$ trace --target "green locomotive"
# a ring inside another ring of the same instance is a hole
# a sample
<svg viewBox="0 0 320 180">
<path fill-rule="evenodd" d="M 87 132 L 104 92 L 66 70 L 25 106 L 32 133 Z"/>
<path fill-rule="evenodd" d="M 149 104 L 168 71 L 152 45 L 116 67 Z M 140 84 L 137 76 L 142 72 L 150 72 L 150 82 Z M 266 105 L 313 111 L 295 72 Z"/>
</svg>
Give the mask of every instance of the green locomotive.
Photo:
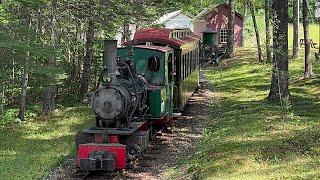
<svg viewBox="0 0 320 180">
<path fill-rule="evenodd" d="M 104 67 L 99 79 L 100 85 L 94 93 L 92 97 L 92 107 L 96 116 L 96 125 L 79 132 L 76 139 L 76 143 L 78 150 L 79 167 L 81 171 L 112 171 L 116 169 L 122 169 L 126 168 L 127 164 L 132 162 L 146 149 L 149 142 L 160 129 L 165 128 L 170 129 L 173 125 L 173 112 L 182 110 L 187 101 L 199 84 L 199 41 L 198 37 L 192 34 L 190 30 L 184 29 L 174 29 L 154 28 L 137 31 L 133 41 L 133 46 L 120 48 L 116 49 L 116 41 L 105 41 Z"/>
</svg>

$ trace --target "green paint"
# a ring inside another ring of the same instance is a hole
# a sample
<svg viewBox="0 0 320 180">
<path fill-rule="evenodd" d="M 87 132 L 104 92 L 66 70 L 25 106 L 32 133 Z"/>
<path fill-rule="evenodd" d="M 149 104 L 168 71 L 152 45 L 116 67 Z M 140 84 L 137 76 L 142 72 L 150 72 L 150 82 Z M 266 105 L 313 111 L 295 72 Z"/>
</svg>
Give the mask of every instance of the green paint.
<svg viewBox="0 0 320 180">
<path fill-rule="evenodd" d="M 203 44 L 207 45 L 211 45 L 211 46 L 219 44 L 218 43 L 218 32 L 216 31 L 208 30 L 203 32 L 202 31 L 203 37 Z"/>
<path fill-rule="evenodd" d="M 164 62 L 166 53 L 156 50 L 146 49 L 138 47 L 134 47 L 133 50 L 133 56 L 130 58 L 134 60 L 133 61 L 135 65 L 136 73 L 140 75 L 143 75 L 144 77 L 150 85 L 163 86 L 165 85 L 165 64 Z M 157 57 L 160 61 L 160 68 L 157 72 L 153 72 L 148 69 L 148 59 L 152 57 Z M 128 53 L 126 48 L 122 48 L 118 49 L 118 56 L 128 59 Z"/>
<path fill-rule="evenodd" d="M 196 68 L 186 79 L 179 84 L 179 92 L 180 96 L 178 104 L 178 108 L 182 110 L 184 106 L 192 95 L 195 90 L 199 85 L 199 68 Z"/>
<path fill-rule="evenodd" d="M 168 81 L 169 74 L 168 73 L 168 58 L 171 51 L 164 52 L 157 50 L 147 49 L 140 47 L 133 47 L 133 55 L 131 58 L 135 65 L 136 73 L 143 76 L 147 81 L 150 86 L 149 88 L 152 89 L 149 93 L 150 104 L 150 112 L 151 118 L 159 118 L 163 117 L 168 112 L 169 118 L 172 117 L 173 111 L 173 83 Z M 158 71 L 152 72 L 148 67 L 148 61 L 152 57 L 157 57 L 158 60 L 160 60 L 160 66 Z M 128 50 L 125 48 L 118 48 L 118 56 L 123 58 L 128 59 Z"/>
<path fill-rule="evenodd" d="M 162 93 L 164 89 L 163 90 L 159 90 L 150 92 L 150 113 L 152 118 L 161 118 L 165 111 L 165 103 L 163 99 L 163 95 Z"/>
</svg>

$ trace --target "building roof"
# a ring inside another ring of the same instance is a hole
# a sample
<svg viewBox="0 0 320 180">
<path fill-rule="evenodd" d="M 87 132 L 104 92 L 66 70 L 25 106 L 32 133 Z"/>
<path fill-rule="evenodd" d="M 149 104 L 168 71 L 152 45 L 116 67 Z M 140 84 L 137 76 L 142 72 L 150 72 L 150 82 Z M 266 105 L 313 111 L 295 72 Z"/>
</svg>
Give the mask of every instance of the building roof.
<svg viewBox="0 0 320 180">
<path fill-rule="evenodd" d="M 137 31 L 136 32 L 133 40 L 135 44 L 138 44 L 146 42 L 155 42 L 167 44 L 173 47 L 180 47 L 191 42 L 198 41 L 199 39 L 199 37 L 195 35 L 191 34 L 191 35 L 180 38 L 171 38 L 172 34 L 171 33 L 175 31 L 177 29 L 157 28 L 151 28 L 147 29 L 144 29 Z M 178 30 L 182 30 L 180 29 L 178 29 Z"/>
<path fill-rule="evenodd" d="M 176 10 L 178 11 L 171 12 L 166 14 L 159 18 L 156 22 L 156 24 L 163 24 L 167 22 L 181 14 L 190 18 L 191 21 L 193 17 L 192 17 L 189 15 L 183 14 L 182 10 Z"/>
<path fill-rule="evenodd" d="M 183 10 L 179 10 L 169 13 L 166 14 L 159 18 L 157 21 L 158 24 L 163 24 L 173 18 L 179 15 L 182 11 Z"/>
<path fill-rule="evenodd" d="M 216 11 L 218 12 L 219 7 L 225 7 L 229 8 L 228 4 L 226 3 L 221 3 L 223 4 L 213 5 L 212 5 L 200 12 L 194 19 L 195 20 L 204 20 L 212 11 Z M 242 15 L 237 12 L 235 12 L 235 15 L 241 17 L 239 18 L 243 19 Z"/>
<path fill-rule="evenodd" d="M 139 48 L 146 49 L 155 50 L 163 52 L 167 52 L 172 50 L 171 48 L 163 46 L 159 46 L 145 45 L 137 45 L 133 47 L 135 48 Z"/>
</svg>

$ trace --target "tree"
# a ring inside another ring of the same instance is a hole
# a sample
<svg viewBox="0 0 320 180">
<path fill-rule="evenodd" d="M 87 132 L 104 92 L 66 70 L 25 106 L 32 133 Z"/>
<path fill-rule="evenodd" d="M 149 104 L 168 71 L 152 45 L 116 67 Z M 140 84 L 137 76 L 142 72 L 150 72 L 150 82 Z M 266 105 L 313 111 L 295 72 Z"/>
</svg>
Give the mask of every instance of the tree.
<svg viewBox="0 0 320 180">
<path fill-rule="evenodd" d="M 88 23 L 87 27 L 86 40 L 86 52 L 85 61 L 83 66 L 82 81 L 80 92 L 80 98 L 83 98 L 85 101 L 87 98 L 87 96 L 90 78 L 90 72 L 93 59 L 93 52 L 94 34 L 95 24 L 93 12 L 93 4 L 92 0 L 89 1 L 89 6 L 88 10 L 89 12 L 87 21 Z"/>
<path fill-rule="evenodd" d="M 249 0 L 244 0 L 243 7 L 243 20 L 242 35 L 242 39 L 241 46 L 244 46 L 245 34 L 246 21 L 247 11 L 247 1 Z"/>
<path fill-rule="evenodd" d="M 25 119 L 26 105 L 27 92 L 29 76 L 30 67 L 29 69 L 30 63 L 30 52 L 26 52 L 26 56 L 24 64 L 23 74 L 21 78 L 21 92 L 19 106 L 19 111 L 18 118 L 22 121 L 26 120 Z M 28 26 L 28 30 L 31 31 L 32 25 L 32 21 L 30 17 L 28 17 L 26 18 Z M 26 42 L 30 44 L 30 36 L 28 32 L 26 38 Z M 31 15 L 31 10 L 28 9 L 28 11 Z"/>
<path fill-rule="evenodd" d="M 228 23 L 228 35 L 227 44 L 226 57 L 230 58 L 233 57 L 234 38 L 234 32 L 235 18 L 235 0 L 229 0 Z"/>
<path fill-rule="evenodd" d="M 86 14 L 84 14 L 87 29 L 86 34 L 86 51 L 85 60 L 83 65 L 82 78 L 80 92 L 80 98 L 86 100 L 90 90 L 92 70 L 92 66 L 96 63 L 94 60 L 94 42 L 100 37 L 96 37 L 95 31 L 99 30 L 101 31 L 105 30 L 104 27 L 107 27 L 109 32 L 116 32 L 119 27 L 126 26 L 129 24 L 135 24 L 136 21 L 140 23 L 144 21 L 146 23 L 151 22 L 156 17 L 160 16 L 160 12 L 166 11 L 177 6 L 177 4 L 190 2 L 189 0 L 185 0 L 181 2 L 173 2 L 168 0 L 162 1 L 140 0 L 134 1 L 130 1 L 122 0 L 120 1 L 112 0 L 108 2 L 104 1 L 102 2 L 95 0 L 88 0 L 83 2 L 87 4 L 83 9 Z M 110 33 L 110 37 L 115 34 Z M 161 11 L 154 10 L 156 9 L 161 9 Z"/>
<path fill-rule="evenodd" d="M 311 47 L 309 33 L 309 14 L 308 3 L 306 0 L 302 0 L 303 12 L 303 25 L 304 33 L 305 57 L 305 65 L 304 78 L 310 78 L 314 75 L 312 69 L 311 51 Z"/>
<path fill-rule="evenodd" d="M 179 3 L 177 2 L 182 3 L 182 7 L 184 11 L 189 12 L 193 15 L 195 16 L 197 15 L 206 8 L 207 8 L 215 4 L 227 3 L 226 2 L 226 0 L 204 0 L 196 1 L 188 0 L 184 0 L 182 1 L 172 1 L 170 2 Z M 178 6 L 180 5 L 176 6 L 176 9 L 180 7 Z"/>
<path fill-rule="evenodd" d="M 267 60 L 266 60 L 269 64 L 271 61 L 272 57 L 271 52 L 270 41 L 271 37 L 270 26 L 270 0 L 265 0 L 265 17 L 266 33 L 266 46 L 267 56 Z"/>
<path fill-rule="evenodd" d="M 26 102 L 27 92 L 29 76 L 29 51 L 26 55 L 26 59 L 23 73 L 21 83 L 21 94 L 19 106 L 19 112 L 18 116 L 21 121 L 23 121 L 25 120 Z"/>
<path fill-rule="evenodd" d="M 299 0 L 293 0 L 293 53 L 292 58 L 298 58 L 299 56 Z"/>
<path fill-rule="evenodd" d="M 274 65 L 272 70 L 272 74 L 270 90 L 268 97 L 269 100 L 281 102 L 285 99 L 289 97 L 289 92 L 288 85 L 289 87 L 288 76 L 288 0 L 274 1 L 272 5 L 273 13 L 273 19 L 274 23 L 273 28 L 273 40 L 274 54 L 273 59 Z"/>
<path fill-rule="evenodd" d="M 56 66 L 56 56 L 55 51 L 57 47 L 57 16 L 57 0 L 51 0 L 51 44 L 53 51 L 51 55 L 48 60 L 48 64 L 47 65 L 49 69 L 54 70 Z M 50 74 L 48 77 L 48 83 L 49 83 L 45 88 L 45 94 L 43 104 L 43 112 L 44 114 L 48 114 L 54 111 L 55 109 L 55 101 L 56 91 L 55 78 L 54 74 Z"/>
<path fill-rule="evenodd" d="M 39 0 L 30 2 L 25 0 L 8 1 L 0 7 L 0 30 L 1 34 L 0 49 L 1 54 L 0 61 L 4 63 L 1 66 L 1 75 L 5 81 L 4 82 L 0 79 L 2 86 L 4 89 L 1 94 L 4 105 L 16 107 L 19 106 L 19 112 L 18 116 L 21 120 L 25 120 L 26 114 L 28 107 L 37 101 L 40 103 L 42 95 L 39 91 L 35 93 L 38 89 L 42 90 L 43 82 L 41 77 L 45 74 L 42 67 L 44 63 L 43 59 L 47 58 L 48 50 L 47 44 L 40 44 L 40 25 L 39 11 L 46 2 Z M 36 97 L 30 98 L 30 94 L 36 94 Z M 10 81 L 10 86 L 9 86 L 6 81 Z M 35 88 L 30 88 L 31 85 Z M 33 77 L 30 80 L 29 77 Z"/>
<path fill-rule="evenodd" d="M 30 114 L 42 112 L 47 115 L 54 110 L 56 102 L 66 106 L 73 105 L 78 100 L 95 88 L 99 70 L 102 66 L 101 51 L 102 40 L 114 37 L 120 27 L 126 24 L 137 24 L 142 28 L 148 26 L 161 15 L 169 11 L 190 4 L 190 0 L 175 1 L 167 0 L 156 1 L 150 0 L 138 0 L 134 1 L 120 0 L 109 0 L 105 1 L 93 0 L 12 0 L 0 5 L 0 119 L 3 123 L 3 118 L 11 107 L 20 107 L 20 116 L 21 120 L 28 115 L 27 111 L 34 111 Z M 79 88 L 84 81 L 82 92 L 83 96 L 79 95 Z M 17 114 L 11 112 L 10 115 L 14 121 Z M 29 30 L 29 20 L 32 24 Z M 39 108 L 40 103 L 44 109 Z M 27 106 L 37 107 L 31 109 Z M 56 95 L 59 88 L 59 96 Z M 204 1 L 209 4 L 209 0 Z"/>
<path fill-rule="evenodd" d="M 262 51 L 260 40 L 260 36 L 256 20 L 255 15 L 255 11 L 254 6 L 252 2 L 253 1 L 248 1 L 248 6 L 250 10 L 254 26 L 256 37 L 258 52 L 259 62 L 263 62 Z"/>
</svg>

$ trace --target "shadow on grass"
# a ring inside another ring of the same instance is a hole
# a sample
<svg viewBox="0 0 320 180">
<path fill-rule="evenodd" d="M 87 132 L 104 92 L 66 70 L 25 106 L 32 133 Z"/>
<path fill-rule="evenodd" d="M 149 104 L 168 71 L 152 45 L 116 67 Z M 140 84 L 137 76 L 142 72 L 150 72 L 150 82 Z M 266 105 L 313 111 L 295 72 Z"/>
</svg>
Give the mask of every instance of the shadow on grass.
<svg viewBox="0 0 320 180">
<path fill-rule="evenodd" d="M 208 113 L 206 117 L 208 123 L 201 142 L 199 143 L 197 153 L 187 161 L 188 166 L 191 177 L 201 179 L 205 178 L 234 179 L 255 179 L 282 178 L 297 179 L 315 177 L 320 177 L 320 173 L 319 169 L 320 163 L 319 159 L 320 155 L 320 142 L 319 119 L 320 109 L 319 96 L 320 92 L 317 88 L 320 82 L 318 78 L 297 82 L 293 82 L 290 86 L 290 91 L 292 95 L 289 102 L 282 108 L 277 104 L 265 100 L 266 94 L 270 87 L 271 67 L 267 65 L 260 65 L 253 57 L 253 51 L 240 49 L 236 57 L 222 62 L 220 67 L 215 68 L 211 71 L 206 72 L 210 81 L 215 84 L 215 88 L 219 91 L 219 103 L 206 105 Z M 290 60 L 290 74 L 297 74 L 303 71 L 303 59 Z M 319 69 L 319 65 L 315 64 L 315 69 Z M 284 114 L 285 118 L 281 119 Z"/>
<path fill-rule="evenodd" d="M 0 130 L 0 140 L 1 144 L 0 151 L 0 170 L 0 177 L 7 179 L 13 178 L 14 179 L 34 179 L 45 176 L 53 168 L 61 164 L 66 158 L 71 156 L 76 152 L 74 144 L 75 135 L 79 130 L 92 124 L 93 120 L 91 111 L 86 107 L 79 107 L 75 108 L 66 109 L 50 119 L 21 123 L 8 126 Z"/>
<path fill-rule="evenodd" d="M 228 172 L 232 174 L 245 175 L 249 177 L 257 173 L 260 178 L 265 177 L 277 177 L 279 173 L 286 177 L 293 177 L 301 175 L 301 177 L 309 177 L 305 172 L 304 168 L 309 167 L 309 171 L 316 175 L 320 175 L 316 168 L 320 165 L 319 161 L 310 159 L 300 162 L 306 156 L 320 156 L 319 146 L 320 132 L 318 127 L 306 128 L 299 130 L 290 127 L 290 123 L 283 122 L 280 117 L 279 106 L 266 100 L 256 101 L 238 101 L 227 99 L 221 102 L 219 110 L 210 111 L 214 113 L 208 113 L 208 126 L 202 140 L 198 145 L 198 151 L 197 155 L 189 159 L 189 170 L 194 177 L 199 179 L 224 174 L 225 178 L 230 178 Z M 300 101 L 310 102 L 308 98 L 298 101 L 297 97 L 293 97 L 292 104 L 294 113 L 300 105 Z M 296 168 L 296 172 L 292 174 L 286 172 L 289 167 L 290 170 L 290 163 L 295 164 Z M 319 104 L 315 104 L 309 103 L 310 107 L 314 107 L 320 109 Z M 308 122 L 309 126 L 313 126 L 313 122 Z M 212 108 L 209 104 L 205 108 Z M 255 166 L 257 169 L 252 170 Z M 263 166 L 265 168 L 257 168 Z"/>
</svg>

